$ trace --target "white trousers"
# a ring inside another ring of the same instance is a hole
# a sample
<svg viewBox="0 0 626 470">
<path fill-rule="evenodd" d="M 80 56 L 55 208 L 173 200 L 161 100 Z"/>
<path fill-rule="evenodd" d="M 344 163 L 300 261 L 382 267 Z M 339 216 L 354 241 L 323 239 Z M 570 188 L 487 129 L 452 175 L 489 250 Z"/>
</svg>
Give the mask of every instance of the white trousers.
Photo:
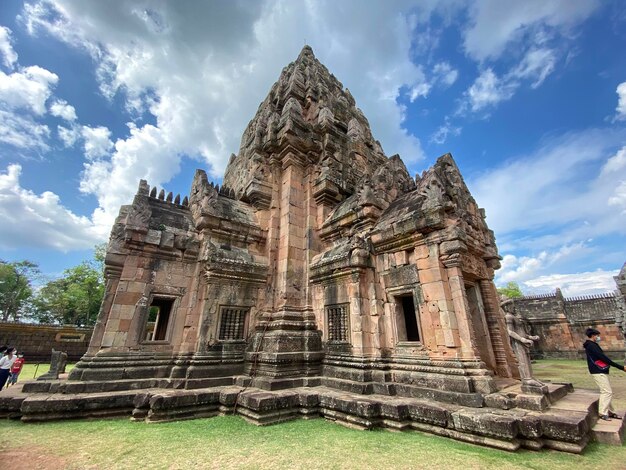
<svg viewBox="0 0 626 470">
<path fill-rule="evenodd" d="M 610 383 L 608 374 L 591 374 L 596 383 L 600 390 L 599 409 L 599 415 L 607 415 L 609 411 L 613 412 L 614 410 L 613 406 L 611 402 L 613 394 L 612 389 Z"/>
</svg>

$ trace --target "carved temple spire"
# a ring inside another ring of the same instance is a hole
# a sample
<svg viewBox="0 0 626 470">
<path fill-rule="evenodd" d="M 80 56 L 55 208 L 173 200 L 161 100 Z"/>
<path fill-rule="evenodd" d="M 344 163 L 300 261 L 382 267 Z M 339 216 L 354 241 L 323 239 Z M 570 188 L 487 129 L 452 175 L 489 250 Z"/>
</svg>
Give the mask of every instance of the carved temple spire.
<svg viewBox="0 0 626 470">
<path fill-rule="evenodd" d="M 295 61 L 285 68 L 243 133 L 239 153 L 230 159 L 224 179 L 224 184 L 235 192 L 236 197 L 252 202 L 267 200 L 263 187 L 269 186 L 270 160 L 274 155 L 274 161 L 281 159 L 285 149 L 290 148 L 309 157 L 300 159 L 317 166 L 315 171 L 322 180 L 343 180 L 339 184 L 333 183 L 340 199 L 353 194 L 364 175 L 371 174 L 387 160 L 379 143 L 374 139 L 368 122 L 349 91 L 315 56 L 310 46 L 305 45 Z"/>
</svg>

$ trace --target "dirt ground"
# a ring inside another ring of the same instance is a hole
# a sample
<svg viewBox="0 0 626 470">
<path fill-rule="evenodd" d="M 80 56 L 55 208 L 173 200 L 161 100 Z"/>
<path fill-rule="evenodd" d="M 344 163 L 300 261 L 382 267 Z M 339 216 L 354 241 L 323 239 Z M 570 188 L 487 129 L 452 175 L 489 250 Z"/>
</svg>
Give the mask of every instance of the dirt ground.
<svg viewBox="0 0 626 470">
<path fill-rule="evenodd" d="M 34 446 L 28 447 L 21 447 L 6 449 L 7 450 L 0 449 L 0 462 L 3 462 L 3 467 L 15 470 L 60 470 L 68 468 L 66 459 L 60 457 L 49 453 L 46 449 Z"/>
</svg>

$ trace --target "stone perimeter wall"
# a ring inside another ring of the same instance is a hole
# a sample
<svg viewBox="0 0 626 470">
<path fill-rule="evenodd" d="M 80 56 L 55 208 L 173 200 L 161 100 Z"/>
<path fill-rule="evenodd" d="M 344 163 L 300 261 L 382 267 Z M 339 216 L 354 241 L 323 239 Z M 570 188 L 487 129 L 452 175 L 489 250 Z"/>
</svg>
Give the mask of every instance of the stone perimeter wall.
<svg viewBox="0 0 626 470">
<path fill-rule="evenodd" d="M 14 323 L 0 323 L 0 344 L 14 347 L 24 354 L 25 358 L 28 363 L 42 362 L 46 363 L 50 361 L 52 349 L 64 351 L 68 354 L 68 360 L 73 362 L 79 360 L 87 350 L 92 333 L 92 328 L 81 328 L 73 326 L 62 326 Z"/>
<path fill-rule="evenodd" d="M 626 347 L 620 323 L 623 317 L 623 300 L 613 293 L 567 298 L 566 299 L 558 288 L 555 293 L 533 296 L 529 296 L 514 300 L 514 310 L 525 319 L 531 334 L 540 336 L 531 353 L 534 358 L 579 358 L 584 356 L 582 345 L 586 339 L 585 330 L 591 326 L 601 332 L 602 341 L 601 346 L 611 357 L 622 360 L 626 351 Z"/>
</svg>

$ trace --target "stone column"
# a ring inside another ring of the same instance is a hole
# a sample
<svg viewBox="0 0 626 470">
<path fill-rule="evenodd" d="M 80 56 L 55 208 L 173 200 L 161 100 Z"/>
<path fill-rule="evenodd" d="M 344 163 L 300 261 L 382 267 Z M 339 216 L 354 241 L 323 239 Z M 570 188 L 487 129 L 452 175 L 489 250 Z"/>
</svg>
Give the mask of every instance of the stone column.
<svg viewBox="0 0 626 470">
<path fill-rule="evenodd" d="M 346 287 L 348 292 L 350 317 L 349 320 L 350 329 L 349 333 L 354 355 L 363 355 L 365 349 L 369 346 L 366 342 L 363 322 L 366 318 L 363 314 L 362 309 L 361 282 L 360 273 L 352 273 Z"/>
<path fill-rule="evenodd" d="M 121 272 L 116 272 L 107 275 L 107 279 L 104 298 L 100 308 L 93 332 L 87 352 L 87 355 L 94 355 L 101 349 L 103 336 L 105 331 L 106 324 L 114 301 L 118 286 Z"/>
<path fill-rule="evenodd" d="M 446 263 L 446 271 L 451 292 L 461 348 L 460 353 L 461 358 L 468 359 L 480 359 L 470 318 L 469 307 L 465 292 L 465 284 L 462 272 L 460 266 L 456 263 L 451 261 Z"/>
<path fill-rule="evenodd" d="M 276 284 L 275 288 L 276 296 L 275 306 L 279 309 L 287 307 L 303 307 L 305 290 L 307 284 L 305 264 L 305 252 L 306 248 L 305 239 L 305 205 L 303 157 L 290 151 L 282 159 L 282 171 L 279 210 L 279 240 L 277 253 Z"/>
</svg>

